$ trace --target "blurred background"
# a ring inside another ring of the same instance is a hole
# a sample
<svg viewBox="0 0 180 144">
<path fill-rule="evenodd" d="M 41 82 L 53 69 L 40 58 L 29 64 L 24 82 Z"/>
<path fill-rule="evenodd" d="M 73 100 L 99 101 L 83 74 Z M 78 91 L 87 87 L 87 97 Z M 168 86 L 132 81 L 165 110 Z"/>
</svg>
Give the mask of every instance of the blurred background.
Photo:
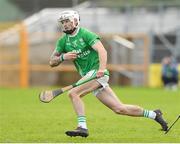
<svg viewBox="0 0 180 144">
<path fill-rule="evenodd" d="M 100 35 L 103 43 L 108 53 L 108 68 L 111 73 L 110 83 L 116 85 L 162 87 L 161 74 L 162 67 L 161 62 L 164 57 L 172 56 L 176 63 L 180 63 L 180 0 L 30 0 L 0 0 L 0 87 L 18 87 L 45 86 L 69 85 L 79 79 L 79 75 L 75 71 L 75 69 L 71 62 L 66 62 L 56 68 L 49 68 L 49 58 L 55 47 L 56 41 L 62 34 L 58 26 L 57 21 L 60 11 L 72 9 L 76 10 L 80 13 L 81 21 L 81 26 L 85 27 Z M 180 66 L 178 68 L 180 71 Z"/>
</svg>

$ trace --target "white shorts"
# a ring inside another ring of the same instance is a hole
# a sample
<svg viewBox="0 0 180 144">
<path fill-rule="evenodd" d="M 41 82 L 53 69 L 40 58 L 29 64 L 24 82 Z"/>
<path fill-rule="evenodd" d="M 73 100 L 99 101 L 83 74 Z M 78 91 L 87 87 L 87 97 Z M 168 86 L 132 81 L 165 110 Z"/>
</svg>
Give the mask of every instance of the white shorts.
<svg viewBox="0 0 180 144">
<path fill-rule="evenodd" d="M 109 86 L 108 82 L 109 80 L 109 76 L 108 75 L 104 75 L 104 76 L 97 79 L 95 80 L 99 83 L 101 84 L 99 85 L 103 86 L 93 91 L 93 93 L 96 97 L 97 95 L 97 94 L 105 88 Z M 95 76 L 97 71 L 96 70 L 92 70 L 88 72 L 84 77 L 85 77 L 89 78 L 94 76 L 94 74 Z"/>
<path fill-rule="evenodd" d="M 103 77 L 97 79 L 97 80 L 102 86 L 102 87 L 95 90 L 93 92 L 94 95 L 97 96 L 97 94 L 103 90 L 105 88 L 109 86 L 108 82 L 109 80 L 109 76 L 108 75 L 104 75 Z"/>
</svg>

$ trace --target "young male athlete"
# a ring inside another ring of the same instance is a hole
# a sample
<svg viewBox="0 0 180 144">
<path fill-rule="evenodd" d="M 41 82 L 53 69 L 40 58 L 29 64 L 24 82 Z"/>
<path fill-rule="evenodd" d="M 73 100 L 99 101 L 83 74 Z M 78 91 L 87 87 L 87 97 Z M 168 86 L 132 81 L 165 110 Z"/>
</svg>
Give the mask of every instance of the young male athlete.
<svg viewBox="0 0 180 144">
<path fill-rule="evenodd" d="M 93 91 L 95 96 L 106 106 L 116 113 L 118 114 L 131 116 L 138 117 L 146 117 L 154 120 L 159 123 L 165 132 L 168 128 L 167 124 L 162 116 L 162 112 L 159 110 L 146 110 L 138 106 L 126 104 L 124 104 L 120 101 L 116 95 L 110 87 L 108 83 L 109 77 L 109 73 L 106 68 L 107 60 L 107 53 L 100 40 L 99 36 L 92 32 L 84 28 L 80 27 L 79 28 L 80 20 L 79 14 L 75 11 L 69 10 L 71 11 L 65 11 L 61 13 L 58 21 L 62 29 L 65 34 L 57 41 L 56 47 L 50 59 L 50 66 L 55 67 L 53 66 L 58 66 L 61 62 L 69 60 L 73 61 L 76 68 L 79 73 L 82 77 L 79 81 L 92 77 L 96 75 L 97 79 L 95 79 L 84 84 L 74 88 L 69 91 L 69 96 L 72 102 L 75 111 L 77 115 L 78 125 L 76 129 L 65 132 L 69 136 L 79 136 L 86 137 L 89 135 L 88 130 L 86 123 L 86 120 L 84 104 L 81 98 L 87 94 Z"/>
</svg>

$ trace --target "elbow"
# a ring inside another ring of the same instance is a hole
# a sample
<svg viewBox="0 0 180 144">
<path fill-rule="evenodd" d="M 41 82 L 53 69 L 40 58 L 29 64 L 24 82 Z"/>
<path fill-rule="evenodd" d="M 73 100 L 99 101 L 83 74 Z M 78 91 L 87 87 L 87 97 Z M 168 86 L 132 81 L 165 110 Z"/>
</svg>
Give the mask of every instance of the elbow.
<svg viewBox="0 0 180 144">
<path fill-rule="evenodd" d="M 55 62 L 52 60 L 50 60 L 49 63 L 50 67 L 54 67 L 60 64 L 56 62 Z"/>
<path fill-rule="evenodd" d="M 50 60 L 49 62 L 49 66 L 52 67 L 54 67 L 54 63 Z"/>
<path fill-rule="evenodd" d="M 58 66 L 61 62 L 58 60 L 50 59 L 49 64 L 52 68 L 53 67 Z"/>
</svg>

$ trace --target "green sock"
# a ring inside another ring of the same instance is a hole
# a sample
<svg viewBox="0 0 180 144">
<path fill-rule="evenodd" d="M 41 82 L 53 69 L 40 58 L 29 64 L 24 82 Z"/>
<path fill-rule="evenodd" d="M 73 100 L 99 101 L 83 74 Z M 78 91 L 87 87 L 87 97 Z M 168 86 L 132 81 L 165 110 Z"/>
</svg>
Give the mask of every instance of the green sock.
<svg viewBox="0 0 180 144">
<path fill-rule="evenodd" d="M 154 111 L 150 110 L 143 110 L 143 116 L 148 118 L 155 119 L 156 115 L 156 113 Z"/>
<path fill-rule="evenodd" d="M 87 129 L 86 118 L 85 116 L 78 116 L 78 127 L 80 127 L 86 129 Z"/>
</svg>

